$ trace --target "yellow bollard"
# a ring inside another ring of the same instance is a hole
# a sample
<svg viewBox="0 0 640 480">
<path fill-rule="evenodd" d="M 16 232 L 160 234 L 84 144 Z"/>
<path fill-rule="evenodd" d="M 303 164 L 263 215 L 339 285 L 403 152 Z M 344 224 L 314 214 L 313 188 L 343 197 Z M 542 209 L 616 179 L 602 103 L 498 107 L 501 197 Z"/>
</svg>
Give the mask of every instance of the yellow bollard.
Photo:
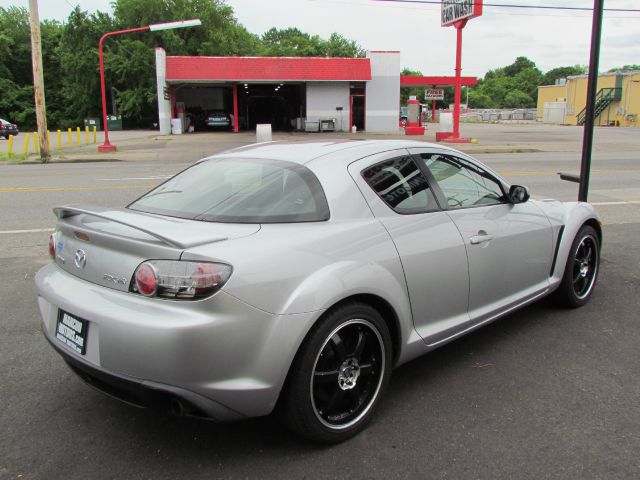
<svg viewBox="0 0 640 480">
<path fill-rule="evenodd" d="M 68 145 L 69 147 L 73 146 L 73 140 L 71 128 L 68 128 L 68 132 L 67 130 L 68 136 Z"/>
<path fill-rule="evenodd" d="M 94 126 L 93 129 L 93 143 L 95 144 L 97 141 L 97 126 Z"/>
<path fill-rule="evenodd" d="M 90 141 L 89 132 L 89 127 L 87 126 L 85 126 L 85 140 L 87 145 L 88 145 Z"/>
<path fill-rule="evenodd" d="M 34 143 L 34 152 L 37 154 L 39 154 L 39 140 L 37 132 L 35 132 L 33 133 Z"/>
<path fill-rule="evenodd" d="M 79 147 L 81 143 L 80 128 L 80 127 L 76 127 L 76 134 L 77 144 Z"/>
<path fill-rule="evenodd" d="M 57 130 L 57 142 L 56 146 L 58 149 L 62 148 L 61 134 L 61 130 Z"/>
<path fill-rule="evenodd" d="M 8 149 L 7 151 L 9 156 L 13 155 L 12 154 L 12 150 L 14 137 L 13 135 L 9 135 L 8 144 Z"/>
<path fill-rule="evenodd" d="M 28 154 L 28 150 L 30 138 L 30 134 L 26 132 L 25 137 L 23 149 L 23 156 L 25 156 Z"/>
</svg>

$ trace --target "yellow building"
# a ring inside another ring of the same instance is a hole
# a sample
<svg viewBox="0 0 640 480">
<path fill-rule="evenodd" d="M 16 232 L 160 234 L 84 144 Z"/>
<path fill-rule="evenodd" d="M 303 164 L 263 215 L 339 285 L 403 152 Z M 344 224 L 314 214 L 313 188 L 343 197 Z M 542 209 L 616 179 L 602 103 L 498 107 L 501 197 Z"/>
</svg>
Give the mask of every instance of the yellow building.
<svg viewBox="0 0 640 480">
<path fill-rule="evenodd" d="M 628 71 L 602 74 L 598 77 L 596 104 L 596 113 L 595 124 L 627 127 L 640 126 L 640 71 Z M 537 118 L 540 122 L 572 125 L 580 125 L 584 124 L 588 77 L 587 75 L 569 76 L 562 84 L 538 87 Z"/>
</svg>

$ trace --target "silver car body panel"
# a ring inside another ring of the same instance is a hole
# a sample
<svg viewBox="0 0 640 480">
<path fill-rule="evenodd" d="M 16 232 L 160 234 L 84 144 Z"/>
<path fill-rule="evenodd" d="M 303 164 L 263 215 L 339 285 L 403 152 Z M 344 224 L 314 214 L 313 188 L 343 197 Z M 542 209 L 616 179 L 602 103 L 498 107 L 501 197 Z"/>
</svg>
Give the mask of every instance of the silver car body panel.
<svg viewBox="0 0 640 480">
<path fill-rule="evenodd" d="M 239 148 L 210 158 L 260 158 L 290 161 L 305 165 L 318 177 L 326 195 L 332 217 L 326 222 L 275 224 L 222 224 L 179 219 L 133 211 L 86 207 L 60 210 L 55 242 L 61 246 L 57 259 L 39 271 L 36 278 L 44 332 L 55 347 L 104 371 L 188 392 L 216 402 L 216 417 L 238 418 L 268 414 L 273 409 L 295 356 L 306 335 L 326 310 L 346 298 L 374 299 L 386 303 L 395 314 L 389 320 L 396 332 L 396 366 L 554 290 L 559 285 L 573 239 L 584 222 L 598 220 L 590 204 L 537 201 L 407 215 L 393 213 L 359 175 L 363 168 L 412 149 L 427 149 L 469 157 L 450 148 L 413 141 L 316 142 L 270 143 Z M 138 264 L 149 259 L 223 262 L 233 266 L 233 273 L 222 289 L 211 297 L 195 301 L 148 298 L 129 292 L 129 283 Z M 82 357 L 55 339 L 55 328 L 60 309 L 89 322 L 88 346 Z M 493 232 L 493 240 L 473 246 L 469 239 L 481 229 Z M 77 250 L 84 250 L 84 264 L 80 268 L 75 262 Z"/>
</svg>

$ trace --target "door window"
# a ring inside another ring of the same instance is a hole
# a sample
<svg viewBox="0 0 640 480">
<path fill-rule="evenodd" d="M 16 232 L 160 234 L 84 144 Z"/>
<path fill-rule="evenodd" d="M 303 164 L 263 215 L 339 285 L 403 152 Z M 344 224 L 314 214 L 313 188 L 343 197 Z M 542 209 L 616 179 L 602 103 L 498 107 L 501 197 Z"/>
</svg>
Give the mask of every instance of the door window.
<svg viewBox="0 0 640 480">
<path fill-rule="evenodd" d="M 463 208 L 477 206 L 491 205 L 505 203 L 506 197 L 501 185 L 494 177 L 479 167 L 458 157 L 449 154 L 423 153 L 419 155 L 434 177 L 443 193 L 449 208 Z"/>
<path fill-rule="evenodd" d="M 390 208 L 399 213 L 406 214 L 437 210 L 439 208 L 426 178 L 411 156 L 407 155 L 381 162 L 362 171 L 362 175 L 367 183 Z"/>
</svg>

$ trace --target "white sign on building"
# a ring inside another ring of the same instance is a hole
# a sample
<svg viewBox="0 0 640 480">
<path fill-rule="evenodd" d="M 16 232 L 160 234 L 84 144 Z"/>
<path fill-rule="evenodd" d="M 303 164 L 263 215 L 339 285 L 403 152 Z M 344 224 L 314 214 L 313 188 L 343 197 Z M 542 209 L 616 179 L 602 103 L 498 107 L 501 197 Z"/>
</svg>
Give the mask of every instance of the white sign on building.
<svg viewBox="0 0 640 480">
<path fill-rule="evenodd" d="M 444 100 L 444 96 L 445 92 L 444 89 L 426 89 L 425 92 L 425 100 Z"/>
</svg>

